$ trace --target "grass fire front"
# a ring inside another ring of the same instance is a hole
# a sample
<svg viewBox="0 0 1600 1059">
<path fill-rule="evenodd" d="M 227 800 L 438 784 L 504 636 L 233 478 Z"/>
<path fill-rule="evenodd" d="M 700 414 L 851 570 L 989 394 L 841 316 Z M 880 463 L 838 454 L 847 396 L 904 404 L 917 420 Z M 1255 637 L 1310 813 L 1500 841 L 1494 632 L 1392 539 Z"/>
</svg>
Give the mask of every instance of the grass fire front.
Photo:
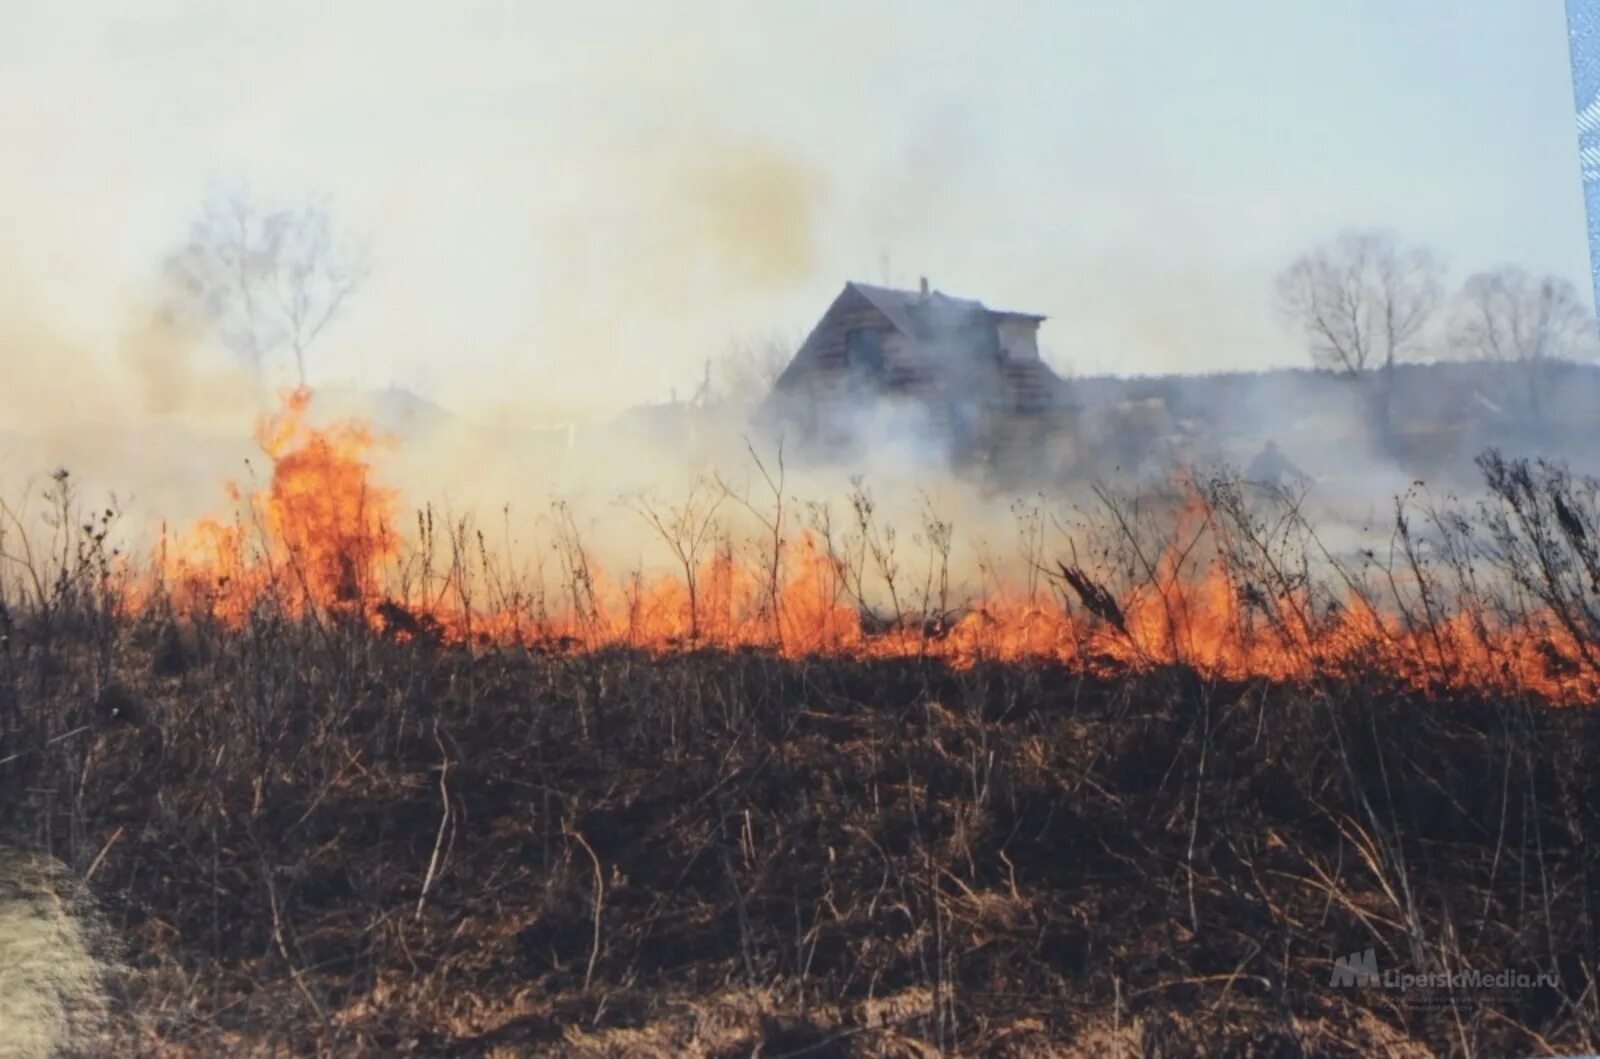
<svg viewBox="0 0 1600 1059">
<path fill-rule="evenodd" d="M 1510 699 L 1430 698 L 1385 682 L 1227 682 L 1178 666 L 1108 678 L 1041 664 L 950 666 L 931 658 L 787 658 L 765 651 L 579 652 L 500 646 L 476 650 L 278 614 L 204 635 L 144 614 L 102 671 L 85 661 L 97 631 L 57 621 L 45 643 L 24 619 L 12 625 L 0 669 L 7 740 L 0 758 L 0 821 L 9 842 L 54 854 L 85 875 L 121 948 L 106 1054 L 258 1054 L 1023 1055 L 1532 1053 L 1600 1044 L 1595 905 L 1600 888 L 1600 715 Z M 1494 995 L 1463 991 L 1427 1005 L 1391 990 L 1332 985 L 1336 959 L 1372 948 L 1383 966 L 1414 972 L 1511 969 L 1554 975 L 1556 986 Z"/>
</svg>

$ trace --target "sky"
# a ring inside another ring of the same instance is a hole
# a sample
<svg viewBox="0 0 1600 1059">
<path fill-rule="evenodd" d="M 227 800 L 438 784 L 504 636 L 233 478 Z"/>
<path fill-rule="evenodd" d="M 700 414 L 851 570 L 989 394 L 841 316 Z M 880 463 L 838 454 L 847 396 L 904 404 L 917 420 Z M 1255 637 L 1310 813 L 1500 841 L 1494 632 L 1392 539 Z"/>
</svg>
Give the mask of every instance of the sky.
<svg viewBox="0 0 1600 1059">
<path fill-rule="evenodd" d="M 312 383 L 411 387 L 445 404 L 553 422 L 691 392 L 707 362 L 743 342 L 801 339 L 847 279 L 934 288 L 1048 316 L 1040 339 L 1051 362 L 1075 374 L 1225 370 L 1305 363 L 1304 350 L 1271 311 L 1272 276 L 1296 255 L 1348 226 L 1387 227 L 1440 253 L 1455 279 L 1508 262 L 1571 279 L 1587 297 L 1588 268 L 1564 15 L 1560 0 L 1211 0 L 1102 0 L 894 4 L 871 0 L 789 3 L 472 0 L 462 3 L 241 3 L 0 0 L 0 347 L 11 377 L 63 399 L 29 403 L 69 417 L 99 408 L 70 394 L 130 374 L 128 349 L 160 344 L 165 369 L 204 352 L 147 324 L 162 262 L 210 196 L 245 186 L 262 202 L 321 201 L 370 248 L 367 283 L 310 353 Z"/>
</svg>

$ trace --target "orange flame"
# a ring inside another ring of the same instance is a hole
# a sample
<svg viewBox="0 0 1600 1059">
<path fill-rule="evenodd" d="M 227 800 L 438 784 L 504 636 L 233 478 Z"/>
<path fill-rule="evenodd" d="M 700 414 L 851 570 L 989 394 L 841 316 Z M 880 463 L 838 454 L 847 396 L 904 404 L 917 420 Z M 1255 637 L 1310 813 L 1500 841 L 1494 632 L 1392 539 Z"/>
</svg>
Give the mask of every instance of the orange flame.
<svg viewBox="0 0 1600 1059">
<path fill-rule="evenodd" d="M 268 488 L 248 497 L 232 482 L 227 488 L 240 514 L 233 524 L 205 518 L 177 541 L 163 546 L 156 566 L 180 602 L 190 607 L 201 605 L 226 620 L 239 621 L 270 594 L 296 615 L 313 610 L 329 613 L 359 611 L 379 587 L 383 565 L 399 553 L 399 540 L 391 527 L 398 494 L 371 484 L 367 454 L 379 441 L 365 424 L 348 421 L 318 430 L 305 421 L 312 393 L 304 388 L 284 393 L 282 410 L 259 421 L 255 438 L 273 465 Z"/>
<path fill-rule="evenodd" d="M 259 424 L 256 437 L 273 466 L 269 485 L 252 496 L 230 486 L 239 515 L 232 524 L 205 519 L 176 541 L 164 544 L 155 565 L 162 587 L 178 606 L 237 624 L 268 600 L 296 615 L 359 618 L 399 638 L 427 634 L 453 641 L 543 643 L 582 651 L 622 645 L 663 654 L 695 647 L 771 649 L 789 657 L 835 654 L 878 657 L 930 656 L 956 666 L 996 662 L 1051 662 L 1098 674 L 1178 664 L 1220 679 L 1306 682 L 1358 672 L 1378 673 L 1416 691 L 1532 692 L 1555 702 L 1600 702 L 1600 678 L 1581 642 L 1551 617 L 1537 612 L 1510 623 L 1463 611 L 1417 628 L 1354 593 L 1319 615 L 1309 593 L 1289 593 L 1276 599 L 1253 598 L 1226 564 L 1216 559 L 1197 572 L 1164 555 L 1145 584 L 1115 600 L 1114 620 L 1061 596 L 1045 598 L 1004 587 L 952 623 L 902 621 L 876 633 L 867 629 L 840 562 L 808 534 L 782 548 L 776 566 L 757 574 L 724 549 L 702 564 L 693 580 L 668 576 L 617 583 L 592 567 L 573 579 L 574 595 L 557 606 L 524 598 L 485 610 L 434 600 L 419 604 L 386 596 L 384 575 L 401 553 L 393 526 L 398 494 L 372 484 L 368 455 L 379 441 L 367 426 L 350 421 L 317 430 L 306 422 L 310 391 L 286 392 L 283 409 Z"/>
</svg>

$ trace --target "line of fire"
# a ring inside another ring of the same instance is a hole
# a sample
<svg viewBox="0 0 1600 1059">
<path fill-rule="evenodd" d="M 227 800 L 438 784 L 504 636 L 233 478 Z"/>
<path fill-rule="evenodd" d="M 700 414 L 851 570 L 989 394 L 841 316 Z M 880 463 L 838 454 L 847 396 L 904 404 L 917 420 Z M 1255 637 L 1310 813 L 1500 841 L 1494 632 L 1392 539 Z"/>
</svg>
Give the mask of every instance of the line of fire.
<svg viewBox="0 0 1600 1059">
<path fill-rule="evenodd" d="M 0 1058 L 510 1057 L 776 1059 L 1600 1056 L 1600 326 L 1600 0 L 1376 3 L 645 3 L 0 3 Z"/>
<path fill-rule="evenodd" d="M 293 613 L 362 621 L 394 637 L 442 642 L 531 644 L 585 652 L 627 646 L 660 655 L 703 647 L 768 649 L 785 656 L 937 657 L 966 668 L 991 660 L 1047 662 L 1099 673 L 1183 664 L 1220 677 L 1304 682 L 1367 672 L 1418 691 L 1500 688 L 1572 704 L 1600 697 L 1594 635 L 1600 624 L 1587 579 L 1600 578 L 1589 486 L 1563 469 L 1487 453 L 1469 461 L 1501 504 L 1480 543 L 1466 520 L 1425 507 L 1391 509 L 1381 533 L 1325 517 L 1370 488 L 1347 477 L 1312 478 L 1351 453 L 1311 451 L 1316 423 L 1307 416 L 1289 455 L 1271 438 L 1229 436 L 1223 422 L 1248 419 L 1249 403 L 1278 395 L 1277 421 L 1330 388 L 1352 391 L 1362 414 L 1331 417 L 1341 431 L 1369 429 L 1391 458 L 1460 462 L 1462 424 L 1383 431 L 1394 382 L 1445 378 L 1500 431 L 1470 365 L 1415 365 L 1380 381 L 1321 373 L 1196 381 L 1201 393 L 1237 392 L 1205 416 L 1174 416 L 1197 403 L 1180 381 L 1158 380 L 1169 396 L 1083 400 L 1107 380 L 1063 380 L 1039 354 L 1041 315 L 999 310 L 932 290 L 902 291 L 849 282 L 776 378 L 743 435 L 766 497 L 736 490 L 717 469 L 693 480 L 682 498 L 635 496 L 625 504 L 671 561 L 629 571 L 584 545 L 564 506 L 554 533 L 565 588 L 506 586 L 486 555 L 466 563 L 467 525 L 436 527 L 430 507 L 410 532 L 405 498 L 373 463 L 382 432 L 359 420 L 316 421 L 310 390 L 294 390 L 256 432 L 273 472 L 264 489 L 237 491 L 235 511 L 163 538 L 154 568 L 128 568 L 131 606 L 180 605 L 237 626 L 269 602 Z M 952 554 L 953 527 L 929 509 L 920 516 L 916 559 L 895 551 L 896 526 L 875 521 L 875 501 L 860 475 L 840 518 L 824 503 L 805 508 L 783 480 L 785 444 L 794 466 L 848 473 L 900 446 L 916 482 L 951 473 L 990 511 L 1005 506 L 1006 486 L 1069 488 L 1082 481 L 1101 510 L 1074 529 L 1050 515 L 1064 553 L 1042 544 L 1043 507 L 1019 517 L 1038 537 L 1020 562 L 980 564 L 975 581 Z M 653 409 L 674 414 L 628 425 L 635 438 L 730 441 L 707 425 L 714 409 L 693 401 Z M 1541 438 L 1559 437 L 1559 414 L 1596 374 L 1575 365 L 1539 366 L 1564 384 L 1537 383 L 1539 406 Z M 567 430 L 550 453 L 575 454 L 585 441 Z M 1479 562 L 1499 568 L 1496 577 L 1480 579 Z M 1431 455 L 1418 439 L 1449 442 Z M 1245 460 L 1228 467 L 1226 442 Z"/>
</svg>

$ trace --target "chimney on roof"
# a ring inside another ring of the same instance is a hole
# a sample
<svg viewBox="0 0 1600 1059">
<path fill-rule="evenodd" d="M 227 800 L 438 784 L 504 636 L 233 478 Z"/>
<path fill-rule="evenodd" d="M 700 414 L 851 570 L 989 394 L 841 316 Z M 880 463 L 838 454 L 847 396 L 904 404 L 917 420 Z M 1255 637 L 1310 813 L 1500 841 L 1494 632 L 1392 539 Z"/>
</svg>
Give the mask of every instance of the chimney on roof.
<svg viewBox="0 0 1600 1059">
<path fill-rule="evenodd" d="M 928 298 L 930 291 L 929 282 L 926 276 L 922 276 L 920 279 L 920 295 L 924 298 Z"/>
</svg>

